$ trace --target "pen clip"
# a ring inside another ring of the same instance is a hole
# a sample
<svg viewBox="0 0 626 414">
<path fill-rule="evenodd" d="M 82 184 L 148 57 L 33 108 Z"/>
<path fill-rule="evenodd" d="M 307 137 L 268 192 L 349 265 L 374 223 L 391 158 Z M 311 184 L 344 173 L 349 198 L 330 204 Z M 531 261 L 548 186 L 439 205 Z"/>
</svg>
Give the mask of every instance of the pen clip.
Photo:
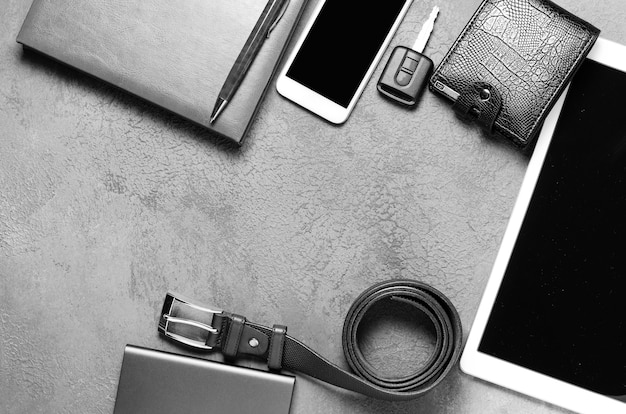
<svg viewBox="0 0 626 414">
<path fill-rule="evenodd" d="M 290 0 L 286 0 L 280 12 L 273 23 L 272 24 L 269 29 L 266 37 L 269 38 L 270 34 L 274 29 L 283 16 L 290 2 Z"/>
</svg>

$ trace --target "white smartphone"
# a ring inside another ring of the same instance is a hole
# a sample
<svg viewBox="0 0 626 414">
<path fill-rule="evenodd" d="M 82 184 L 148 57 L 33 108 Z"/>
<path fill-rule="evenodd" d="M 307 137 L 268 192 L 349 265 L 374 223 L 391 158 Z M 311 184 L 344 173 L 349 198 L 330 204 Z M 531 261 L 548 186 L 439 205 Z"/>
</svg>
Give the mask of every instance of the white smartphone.
<svg viewBox="0 0 626 414">
<path fill-rule="evenodd" d="M 376 2 L 367 2 L 352 0 L 320 0 L 296 44 L 277 80 L 277 89 L 280 94 L 329 121 L 338 124 L 345 122 L 356 103 L 413 0 L 388 0 Z"/>
</svg>

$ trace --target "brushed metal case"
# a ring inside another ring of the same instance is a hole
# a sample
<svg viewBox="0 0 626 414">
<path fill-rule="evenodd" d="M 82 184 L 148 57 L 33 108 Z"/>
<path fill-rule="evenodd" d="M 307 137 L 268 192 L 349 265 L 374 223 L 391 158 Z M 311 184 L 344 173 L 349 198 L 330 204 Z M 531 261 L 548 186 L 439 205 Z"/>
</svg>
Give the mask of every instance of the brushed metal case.
<svg viewBox="0 0 626 414">
<path fill-rule="evenodd" d="M 250 414 L 289 414 L 295 377 L 283 375 L 196 358 L 127 345 L 125 349 L 118 387 L 114 414 L 219 414 L 227 413 Z"/>
</svg>

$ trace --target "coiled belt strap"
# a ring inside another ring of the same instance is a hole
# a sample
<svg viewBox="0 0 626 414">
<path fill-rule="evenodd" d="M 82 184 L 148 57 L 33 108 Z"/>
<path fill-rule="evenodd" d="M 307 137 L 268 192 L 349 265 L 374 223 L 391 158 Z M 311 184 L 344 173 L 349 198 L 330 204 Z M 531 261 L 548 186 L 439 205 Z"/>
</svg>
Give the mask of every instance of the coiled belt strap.
<svg viewBox="0 0 626 414">
<path fill-rule="evenodd" d="M 242 316 L 193 304 L 189 301 L 171 293 L 167 293 L 159 325 L 159 331 L 167 337 L 198 349 L 221 351 L 226 357 L 253 356 L 266 360 L 270 369 L 275 370 L 286 369 L 299 372 L 336 386 L 375 398 L 389 400 L 407 400 L 417 398 L 437 385 L 448 373 L 456 363 L 460 355 L 462 340 L 462 327 L 457 311 L 449 300 L 439 291 L 425 284 L 411 280 L 393 280 L 374 285 L 359 296 L 350 308 L 344 324 L 343 335 L 344 354 L 354 374 L 346 371 L 330 362 L 306 345 L 287 334 L 287 327 L 279 325 L 269 327 L 250 322 Z M 436 334 L 435 350 L 427 363 L 416 372 L 399 379 L 380 376 L 375 372 L 362 355 L 357 342 L 357 333 L 360 323 L 376 303 L 387 300 L 396 301 L 410 305 L 420 310 L 433 322 Z"/>
</svg>

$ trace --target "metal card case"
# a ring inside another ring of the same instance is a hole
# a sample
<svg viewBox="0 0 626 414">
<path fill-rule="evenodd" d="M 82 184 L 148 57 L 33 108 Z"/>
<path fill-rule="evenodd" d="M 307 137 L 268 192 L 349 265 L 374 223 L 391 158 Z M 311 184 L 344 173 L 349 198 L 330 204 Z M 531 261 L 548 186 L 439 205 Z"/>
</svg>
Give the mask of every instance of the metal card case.
<svg viewBox="0 0 626 414">
<path fill-rule="evenodd" d="M 169 414 L 173 413 L 196 414 L 220 414 L 227 413 L 250 414 L 289 414 L 295 381 L 294 377 L 195 358 L 128 345 L 125 349 L 115 405 L 114 414 Z"/>
</svg>

